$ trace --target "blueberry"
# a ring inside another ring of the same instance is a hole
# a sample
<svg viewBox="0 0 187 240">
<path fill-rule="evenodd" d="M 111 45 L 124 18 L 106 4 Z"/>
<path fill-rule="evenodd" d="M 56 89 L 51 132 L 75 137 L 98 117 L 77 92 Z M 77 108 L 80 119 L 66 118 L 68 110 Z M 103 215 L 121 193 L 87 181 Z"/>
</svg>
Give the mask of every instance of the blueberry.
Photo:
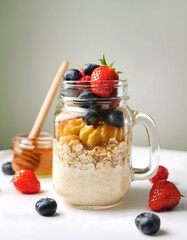
<svg viewBox="0 0 187 240">
<path fill-rule="evenodd" d="M 90 109 L 97 111 L 97 112 L 101 110 L 101 105 L 97 103 L 97 99 L 89 108 Z M 98 96 L 97 95 L 97 97 L 98 97 Z"/>
<path fill-rule="evenodd" d="M 57 209 L 57 204 L 55 200 L 51 198 L 41 198 L 40 200 L 36 202 L 35 207 L 35 209 L 40 215 L 45 216 L 50 216 L 54 215 Z"/>
<path fill-rule="evenodd" d="M 100 118 L 102 121 L 106 121 L 106 123 L 109 115 L 112 111 L 113 110 L 105 109 L 107 110 L 103 110 L 99 111 Z"/>
<path fill-rule="evenodd" d="M 4 174 L 9 175 L 14 175 L 15 173 L 13 169 L 12 168 L 11 162 L 7 162 L 2 165 L 2 170 Z"/>
<path fill-rule="evenodd" d="M 118 127 L 122 127 L 124 124 L 124 119 L 123 112 L 122 112 L 118 110 L 113 110 L 115 111 L 111 111 L 108 115 L 107 122 L 110 126 L 110 124 L 115 126 Z"/>
<path fill-rule="evenodd" d="M 99 65 L 93 64 L 85 64 L 82 69 L 83 72 L 87 75 L 91 75 L 93 70 L 98 67 L 99 67 Z"/>
<path fill-rule="evenodd" d="M 160 218 L 155 214 L 147 212 L 146 212 L 138 215 L 135 220 L 135 223 L 139 230 L 143 232 L 143 233 L 147 235 L 151 235 L 159 231 L 160 227 Z"/>
<path fill-rule="evenodd" d="M 82 76 L 80 71 L 76 69 L 70 69 L 66 71 L 64 75 L 64 80 L 79 80 L 81 77 Z"/>
<path fill-rule="evenodd" d="M 95 125 L 99 123 L 99 115 L 97 111 L 92 109 L 88 109 L 90 110 L 83 116 L 83 120 L 88 124 L 86 125 Z"/>
<path fill-rule="evenodd" d="M 98 97 L 98 96 L 91 92 L 87 90 L 85 91 L 79 95 L 77 102 L 78 106 L 86 108 L 88 108 L 94 105 L 96 105 L 96 100 Z"/>
</svg>

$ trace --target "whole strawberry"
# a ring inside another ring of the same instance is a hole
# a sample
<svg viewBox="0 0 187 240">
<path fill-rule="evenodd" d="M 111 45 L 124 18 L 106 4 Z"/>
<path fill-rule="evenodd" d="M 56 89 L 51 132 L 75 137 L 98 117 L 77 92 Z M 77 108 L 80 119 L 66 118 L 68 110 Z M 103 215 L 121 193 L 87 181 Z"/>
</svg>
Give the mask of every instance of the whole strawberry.
<svg viewBox="0 0 187 240">
<path fill-rule="evenodd" d="M 103 53 L 102 59 L 100 59 L 102 66 L 100 66 L 94 69 L 91 75 L 91 82 L 90 80 L 91 87 L 91 91 L 95 94 L 102 97 L 106 97 L 110 96 L 114 89 L 115 84 L 118 82 L 119 78 L 118 74 L 116 73 L 114 67 L 113 69 L 114 62 L 108 66 L 107 65 L 104 55 Z"/>
<path fill-rule="evenodd" d="M 163 211 L 172 209 L 177 206 L 180 201 L 181 195 L 179 191 L 175 185 L 171 182 L 166 180 L 159 180 L 153 185 L 150 191 L 148 204 L 149 204 L 150 209 L 154 211 Z"/>
<path fill-rule="evenodd" d="M 21 170 L 16 172 L 12 180 L 14 185 L 16 189 L 22 193 L 27 194 L 31 194 L 38 193 L 40 190 L 40 183 L 37 178 L 35 174 L 32 170 L 26 169 L 28 170 Z"/>
<path fill-rule="evenodd" d="M 155 176 L 150 179 L 151 182 L 154 183 L 155 183 L 159 180 L 164 180 L 165 178 L 165 181 L 168 177 L 169 173 L 167 168 L 161 165 L 160 165 L 157 172 Z"/>
</svg>

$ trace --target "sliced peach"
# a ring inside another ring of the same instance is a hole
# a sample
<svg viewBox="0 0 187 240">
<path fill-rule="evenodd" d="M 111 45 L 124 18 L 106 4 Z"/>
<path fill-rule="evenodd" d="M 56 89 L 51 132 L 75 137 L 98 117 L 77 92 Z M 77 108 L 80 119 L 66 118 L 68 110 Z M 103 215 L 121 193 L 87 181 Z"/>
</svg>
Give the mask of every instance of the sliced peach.
<svg viewBox="0 0 187 240">
<path fill-rule="evenodd" d="M 85 123 L 82 118 L 74 118 L 76 119 L 65 120 L 58 124 L 57 130 L 58 132 L 58 136 L 65 136 L 72 135 L 76 135 L 78 136 L 80 131 L 85 125 Z"/>
<path fill-rule="evenodd" d="M 89 136 L 87 141 L 87 145 L 91 147 L 94 147 L 100 144 L 98 143 L 101 143 L 101 126 L 100 126 L 92 132 Z"/>
<path fill-rule="evenodd" d="M 90 134 L 94 131 L 94 127 L 91 125 L 86 125 L 85 127 L 80 130 L 79 137 L 83 144 L 87 145 L 87 141 Z"/>
<path fill-rule="evenodd" d="M 68 143 L 74 140 L 79 140 L 79 137 L 76 135 L 71 135 L 67 136 L 61 136 L 60 139 L 60 143 L 63 144 Z"/>
<path fill-rule="evenodd" d="M 109 125 L 111 126 L 109 126 L 108 134 L 108 138 L 116 138 L 118 130 L 118 128 L 114 126 Z"/>
<path fill-rule="evenodd" d="M 101 138 L 102 142 L 106 142 L 108 138 L 109 126 L 108 125 L 104 123 L 101 128 Z"/>
<path fill-rule="evenodd" d="M 121 142 L 123 140 L 124 136 L 123 137 L 124 131 L 123 127 L 119 127 L 121 128 L 118 128 L 118 131 L 116 136 L 116 140 L 119 142 Z"/>
</svg>

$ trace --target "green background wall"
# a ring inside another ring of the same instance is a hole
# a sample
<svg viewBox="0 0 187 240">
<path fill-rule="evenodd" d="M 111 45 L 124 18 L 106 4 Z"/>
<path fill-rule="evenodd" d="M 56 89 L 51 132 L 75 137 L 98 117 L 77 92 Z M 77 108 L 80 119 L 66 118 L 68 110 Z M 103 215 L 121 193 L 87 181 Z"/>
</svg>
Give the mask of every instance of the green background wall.
<svg viewBox="0 0 187 240">
<path fill-rule="evenodd" d="M 187 150 L 187 93 L 187 0 L 97 0 L 93 1 L 85 0 L 32 0 L 0 0 L 0 149 L 10 148 L 12 135 L 30 130 L 39 110 L 52 79 L 61 62 L 65 59 L 69 60 L 71 69 L 81 66 L 85 63 L 96 62 L 104 50 L 108 62 L 116 60 L 116 68 L 124 72 L 123 77 L 127 78 L 129 82 L 130 107 L 147 113 L 155 119 L 158 129 L 161 147 Z M 139 145 L 147 144 L 144 127 L 134 127 L 134 144 Z M 52 121 L 56 100 L 42 130 L 52 131 Z"/>
</svg>

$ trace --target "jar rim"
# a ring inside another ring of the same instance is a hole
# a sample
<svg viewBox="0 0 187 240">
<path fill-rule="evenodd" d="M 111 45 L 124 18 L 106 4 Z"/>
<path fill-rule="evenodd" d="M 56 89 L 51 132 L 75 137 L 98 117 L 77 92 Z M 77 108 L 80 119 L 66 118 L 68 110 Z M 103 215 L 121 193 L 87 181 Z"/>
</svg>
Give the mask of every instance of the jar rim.
<svg viewBox="0 0 187 240">
<path fill-rule="evenodd" d="M 45 141 L 51 141 L 53 138 L 52 134 L 48 132 L 41 132 L 39 136 L 36 138 L 30 140 Z M 29 135 L 29 132 L 24 132 L 26 133 L 20 133 L 13 135 L 12 140 L 13 142 L 17 140 L 27 140 Z"/>
<path fill-rule="evenodd" d="M 90 85 L 90 81 L 84 82 L 84 84 L 77 84 L 77 80 L 65 80 L 61 82 L 60 86 L 60 90 L 58 98 L 59 101 L 63 100 L 64 101 L 78 101 L 88 101 L 87 96 L 83 96 L 80 94 L 86 91 L 94 95 L 89 96 L 90 101 L 91 100 L 100 101 L 109 101 L 113 99 L 120 98 L 126 101 L 130 98 L 129 97 L 127 93 L 128 82 L 127 79 L 121 79 L 117 80 L 103 80 L 103 85 L 101 84 L 97 85 Z M 98 94 L 98 95 L 92 91 L 92 88 L 99 91 L 99 89 L 103 89 L 105 92 L 105 89 L 110 88 L 108 89 L 113 89 L 110 95 L 105 97 Z M 81 95 L 81 98 L 78 97 Z M 102 82 L 101 80 L 100 83 Z"/>
<path fill-rule="evenodd" d="M 129 86 L 128 85 L 128 80 L 126 79 L 121 79 L 117 80 L 107 80 L 108 85 L 107 83 L 106 85 L 106 80 L 101 80 L 99 81 L 104 83 L 104 87 L 108 86 L 109 85 L 110 87 L 110 83 L 114 84 L 114 87 L 122 86 L 123 85 L 125 87 Z M 62 80 L 60 84 L 60 86 L 64 86 L 75 87 L 76 84 L 78 80 Z M 84 81 L 84 84 L 78 84 L 78 87 L 86 87 L 87 85 L 87 88 L 90 83 L 90 81 Z M 100 85 L 99 87 L 101 87 Z"/>
<path fill-rule="evenodd" d="M 25 133 L 21 133 L 15 134 L 12 138 L 12 142 L 14 146 L 18 146 L 19 148 L 33 150 L 31 149 L 38 148 L 52 148 L 53 137 L 51 133 L 45 132 L 41 132 L 38 138 L 30 139 L 28 138 L 29 134 L 28 132 Z"/>
</svg>

